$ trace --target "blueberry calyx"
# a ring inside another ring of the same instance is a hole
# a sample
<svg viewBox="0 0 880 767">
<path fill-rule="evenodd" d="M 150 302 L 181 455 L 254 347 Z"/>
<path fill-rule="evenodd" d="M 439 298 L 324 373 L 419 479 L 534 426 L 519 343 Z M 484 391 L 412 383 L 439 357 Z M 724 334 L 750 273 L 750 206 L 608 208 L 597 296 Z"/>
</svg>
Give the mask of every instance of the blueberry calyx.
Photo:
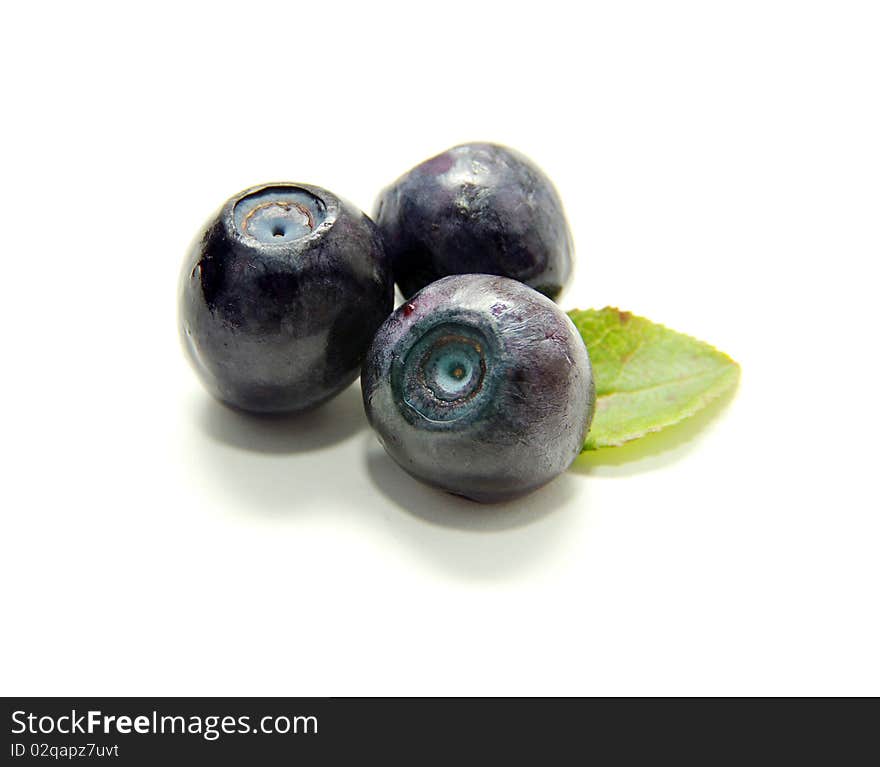
<svg viewBox="0 0 880 767">
<path fill-rule="evenodd" d="M 473 417 L 484 407 L 491 402 L 495 384 L 495 367 L 493 363 L 496 346 L 492 329 L 482 327 L 479 318 L 462 316 L 451 322 L 429 318 L 415 327 L 409 343 L 402 346 L 391 370 L 392 387 L 396 393 L 396 403 L 402 415 L 411 422 L 420 421 L 424 427 L 439 429 L 450 427 L 454 422 L 466 416 Z"/>
<path fill-rule="evenodd" d="M 271 245 L 285 243 L 307 237 L 328 219 L 328 206 L 323 200 L 312 192 L 300 186 L 279 184 L 260 187 L 240 198 L 233 208 L 233 224 L 242 237 L 255 239 L 263 244 Z"/>
</svg>

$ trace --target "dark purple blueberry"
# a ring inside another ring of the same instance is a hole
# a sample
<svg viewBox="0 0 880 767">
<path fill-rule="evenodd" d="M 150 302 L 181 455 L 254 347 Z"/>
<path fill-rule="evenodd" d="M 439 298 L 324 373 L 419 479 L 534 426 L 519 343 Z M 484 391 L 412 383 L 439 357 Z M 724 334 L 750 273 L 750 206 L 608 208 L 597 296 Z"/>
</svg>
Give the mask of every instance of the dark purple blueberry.
<svg viewBox="0 0 880 767">
<path fill-rule="evenodd" d="M 393 265 L 394 278 L 406 298 L 426 285 L 447 275 L 478 273 L 501 275 L 515 279 L 556 300 L 572 274 L 573 243 L 560 199 L 550 179 L 529 159 L 510 148 L 486 143 L 459 145 L 413 168 L 381 193 L 377 201 L 375 217 Z"/>
<path fill-rule="evenodd" d="M 205 386 L 215 397 L 234 407 L 253 412 L 297 412 L 325 402 L 355 380 L 372 336 L 393 308 L 393 281 L 378 231 L 372 221 L 358 209 L 322 188 L 303 184 L 276 183 L 253 187 L 229 199 L 204 227 L 185 260 L 181 277 L 179 308 L 180 331 L 187 353 Z"/>
<path fill-rule="evenodd" d="M 377 333 L 364 364 L 361 381 L 367 417 L 389 455 L 413 477 L 445 490 L 483 502 L 494 502 L 518 496 L 544 485 L 566 469 L 580 452 L 592 418 L 595 396 L 591 368 L 585 345 L 570 319 L 550 299 L 509 278 L 485 275 L 464 275 L 446 277 L 424 288 L 391 315 Z"/>
</svg>

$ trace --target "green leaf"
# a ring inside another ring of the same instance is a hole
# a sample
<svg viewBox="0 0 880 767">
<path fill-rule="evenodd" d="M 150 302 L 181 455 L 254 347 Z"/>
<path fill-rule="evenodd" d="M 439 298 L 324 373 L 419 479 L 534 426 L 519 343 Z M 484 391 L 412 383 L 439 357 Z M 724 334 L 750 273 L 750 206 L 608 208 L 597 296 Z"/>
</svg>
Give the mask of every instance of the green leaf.
<svg viewBox="0 0 880 767">
<path fill-rule="evenodd" d="M 572 310 L 569 314 L 584 340 L 591 359 L 597 395 L 594 419 L 583 450 L 620 445 L 676 423 L 692 415 L 736 386 L 740 371 L 739 365 L 729 357 L 708 344 L 615 308 L 608 307 L 600 310 Z"/>
</svg>

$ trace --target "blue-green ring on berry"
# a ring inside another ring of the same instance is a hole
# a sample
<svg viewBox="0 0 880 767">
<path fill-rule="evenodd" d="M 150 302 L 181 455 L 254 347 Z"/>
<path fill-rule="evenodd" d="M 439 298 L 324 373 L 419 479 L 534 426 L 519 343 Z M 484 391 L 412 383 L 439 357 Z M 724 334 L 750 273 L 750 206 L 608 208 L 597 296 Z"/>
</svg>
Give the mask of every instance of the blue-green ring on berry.
<svg viewBox="0 0 880 767">
<path fill-rule="evenodd" d="M 443 428 L 465 417 L 472 418 L 491 401 L 494 379 L 493 357 L 496 351 L 492 333 L 481 329 L 477 320 L 472 324 L 466 321 L 426 323 L 415 336 L 416 340 L 406 349 L 402 349 L 393 364 L 391 373 L 393 390 L 397 393 L 397 405 L 404 417 L 434 428 Z"/>
<path fill-rule="evenodd" d="M 468 401 L 479 392 L 486 370 L 486 365 L 481 344 L 467 336 L 449 334 L 437 339 L 432 348 L 417 364 L 421 381 L 439 401 L 450 403 Z"/>
</svg>

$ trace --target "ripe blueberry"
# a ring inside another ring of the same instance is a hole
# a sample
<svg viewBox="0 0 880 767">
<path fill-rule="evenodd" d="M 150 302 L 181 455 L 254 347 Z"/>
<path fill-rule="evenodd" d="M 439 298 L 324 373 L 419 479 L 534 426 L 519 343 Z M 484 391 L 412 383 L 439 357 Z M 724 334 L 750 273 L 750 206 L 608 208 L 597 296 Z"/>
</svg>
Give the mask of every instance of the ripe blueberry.
<svg viewBox="0 0 880 767">
<path fill-rule="evenodd" d="M 457 146 L 415 167 L 382 192 L 377 201 L 375 218 L 383 236 L 397 283 L 406 298 L 438 278 L 454 274 L 482 273 L 506 276 L 521 281 L 555 300 L 571 277 L 573 245 L 560 198 L 548 177 L 526 157 L 512 149 L 492 144 L 476 143 Z"/>
<path fill-rule="evenodd" d="M 595 394 L 590 363 L 584 343 L 570 319 L 549 299 L 510 278 L 484 275 L 447 276 L 425 288 L 392 314 L 378 331 L 365 360 L 361 382 L 367 417 L 389 455 L 411 475 L 429 484 L 482 502 L 495 502 L 526 493 L 545 484 L 568 467 L 580 451 L 592 418 Z"/>
<path fill-rule="evenodd" d="M 179 326 L 184 346 L 205 387 L 220 400 L 239 409 L 257 412 L 297 412 L 322 403 L 349 385 L 356 377 L 373 334 L 393 308 L 393 282 L 378 231 L 368 216 L 326 190 L 305 184 L 278 183 L 252 187 L 229 199 L 202 229 L 183 264 L 179 297 Z"/>
</svg>

